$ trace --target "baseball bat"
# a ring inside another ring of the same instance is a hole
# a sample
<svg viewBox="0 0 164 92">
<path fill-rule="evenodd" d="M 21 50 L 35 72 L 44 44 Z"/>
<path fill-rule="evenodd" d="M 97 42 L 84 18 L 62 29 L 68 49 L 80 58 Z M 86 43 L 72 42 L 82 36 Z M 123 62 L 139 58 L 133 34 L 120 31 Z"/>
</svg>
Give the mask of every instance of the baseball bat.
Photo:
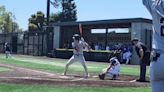
<svg viewBox="0 0 164 92">
<path fill-rule="evenodd" d="M 83 32 L 82 34 L 83 29 L 82 28 L 82 24 L 79 24 L 79 29 L 81 37 L 82 37 L 82 36 Z"/>
</svg>

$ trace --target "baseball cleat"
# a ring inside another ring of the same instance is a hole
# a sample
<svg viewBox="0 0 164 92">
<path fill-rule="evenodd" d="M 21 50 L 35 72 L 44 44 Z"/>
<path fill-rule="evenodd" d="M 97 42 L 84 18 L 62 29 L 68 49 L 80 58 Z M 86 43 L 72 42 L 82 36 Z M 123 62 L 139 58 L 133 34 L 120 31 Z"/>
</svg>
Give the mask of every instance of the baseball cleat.
<svg viewBox="0 0 164 92">
<path fill-rule="evenodd" d="M 98 77 L 99 75 L 99 79 L 104 80 L 105 76 L 105 74 L 99 74 Z"/>
</svg>

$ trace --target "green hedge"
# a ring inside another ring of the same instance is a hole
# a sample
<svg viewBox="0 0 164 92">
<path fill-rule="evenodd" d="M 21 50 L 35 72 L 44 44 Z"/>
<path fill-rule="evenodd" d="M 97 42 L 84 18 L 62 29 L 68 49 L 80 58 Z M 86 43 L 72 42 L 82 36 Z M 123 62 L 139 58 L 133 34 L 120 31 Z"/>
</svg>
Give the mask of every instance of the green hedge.
<svg viewBox="0 0 164 92">
<path fill-rule="evenodd" d="M 109 56 L 113 51 L 99 50 L 92 50 L 90 51 L 84 51 L 84 55 L 86 60 L 89 61 L 95 61 L 106 62 L 107 61 Z M 56 49 L 54 52 L 56 58 L 58 58 L 69 59 L 73 54 L 73 49 Z M 120 56 L 120 52 L 118 55 Z"/>
</svg>

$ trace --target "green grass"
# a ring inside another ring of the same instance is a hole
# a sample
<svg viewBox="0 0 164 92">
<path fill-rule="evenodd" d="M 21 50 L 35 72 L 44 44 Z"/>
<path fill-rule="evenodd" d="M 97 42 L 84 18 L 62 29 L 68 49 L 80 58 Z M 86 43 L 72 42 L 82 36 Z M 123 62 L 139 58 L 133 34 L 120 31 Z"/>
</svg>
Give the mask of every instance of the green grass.
<svg viewBox="0 0 164 92">
<path fill-rule="evenodd" d="M 1 82 L 0 87 L 0 92 L 150 92 L 150 88 L 149 87 L 145 87 L 144 89 L 144 87 L 132 88 L 113 88 L 107 87 L 109 88 L 105 87 L 61 87 L 55 86 L 57 87 L 52 86 L 40 85 L 28 85 L 12 84 L 2 84 Z"/>
<path fill-rule="evenodd" d="M 53 85 L 49 86 L 40 84 L 38 85 L 32 84 L 34 85 L 16 84 L 12 84 L 0 83 L 0 92 L 150 92 L 150 87 L 133 87 L 127 88 L 129 87 L 121 88 L 103 87 L 61 87 Z M 61 59 L 45 59 L 39 58 L 41 59 L 35 58 L 28 58 L 28 59 L 21 57 L 13 57 L 9 59 L 6 59 L 2 54 L 0 57 L 0 63 L 5 64 L 9 64 L 18 66 L 28 68 L 39 70 L 52 72 L 57 73 L 62 73 L 64 69 L 64 65 L 66 64 L 67 60 Z M 101 70 L 107 66 L 108 66 L 108 63 L 86 62 L 90 73 L 96 73 L 96 74 L 100 73 Z M 138 76 L 139 74 L 139 66 L 133 66 L 121 65 L 121 73 L 127 75 L 133 75 Z M 70 72 L 74 72 L 75 73 L 84 72 L 83 68 L 82 67 L 79 63 L 74 63 L 76 64 L 71 65 L 69 69 Z M 4 67 L 0 68 L 0 71 L 4 71 L 8 69 L 6 68 L 2 68 Z"/>
<path fill-rule="evenodd" d="M 1 67 L 0 68 L 0 72 L 10 71 L 12 69 Z"/>
<path fill-rule="evenodd" d="M 41 60 L 43 59 L 29 58 L 28 60 L 24 58 L 17 58 L 19 57 L 15 58 L 14 57 L 10 59 L 8 59 L 4 58 L 4 56 L 0 56 L 0 63 L 9 64 L 23 67 L 35 69 L 40 70 L 52 72 L 58 73 L 62 73 L 64 69 L 65 63 L 66 65 L 67 60 L 59 59 L 43 60 L 45 59 Z M 103 63 L 91 62 L 87 62 L 88 69 L 90 73 L 94 73 L 99 74 L 104 67 L 105 69 L 108 65 L 108 63 Z M 121 74 L 129 75 L 133 75 L 138 76 L 139 74 L 139 66 L 130 66 L 130 67 L 126 65 L 121 65 Z M 72 64 L 69 68 L 69 72 L 80 72 L 80 73 L 84 72 L 83 67 L 79 64 L 81 63 L 74 63 L 76 64 Z M 149 75 L 148 71 L 147 73 L 147 77 Z"/>
</svg>

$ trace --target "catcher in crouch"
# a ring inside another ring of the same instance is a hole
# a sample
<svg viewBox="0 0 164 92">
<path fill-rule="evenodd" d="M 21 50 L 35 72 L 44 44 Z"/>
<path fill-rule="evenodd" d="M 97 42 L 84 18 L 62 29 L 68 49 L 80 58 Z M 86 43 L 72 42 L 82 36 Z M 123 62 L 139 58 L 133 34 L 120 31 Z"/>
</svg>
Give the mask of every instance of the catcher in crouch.
<svg viewBox="0 0 164 92">
<path fill-rule="evenodd" d="M 106 68 L 101 71 L 103 72 L 99 74 L 99 78 L 102 80 L 104 80 L 106 75 L 107 76 L 108 76 L 112 78 L 112 80 L 116 80 L 120 73 L 120 63 L 117 58 L 116 53 L 114 53 L 110 59 L 110 61 L 109 59 L 110 63 L 107 68 Z"/>
</svg>

